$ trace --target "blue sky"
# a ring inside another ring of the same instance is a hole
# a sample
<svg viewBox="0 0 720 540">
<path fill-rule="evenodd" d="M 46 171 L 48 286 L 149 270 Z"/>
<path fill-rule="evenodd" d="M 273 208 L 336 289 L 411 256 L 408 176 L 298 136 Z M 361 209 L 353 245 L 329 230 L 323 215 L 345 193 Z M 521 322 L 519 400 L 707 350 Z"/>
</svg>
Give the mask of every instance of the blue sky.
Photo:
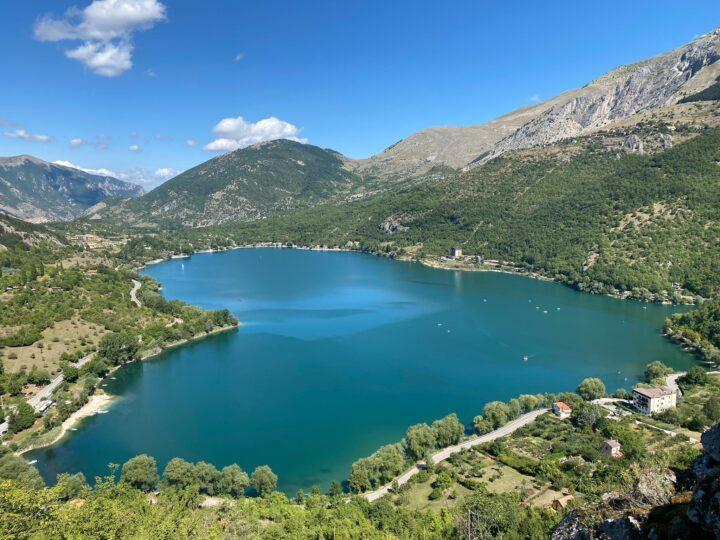
<svg viewBox="0 0 720 540">
<path fill-rule="evenodd" d="M 720 25 L 718 1 L 607 1 L 600 3 L 569 1 L 470 1 L 466 2 L 408 1 L 280 1 L 248 2 L 223 0 L 34 0 L 4 3 L 0 18 L 0 45 L 3 74 L 0 95 L 0 155 L 31 154 L 52 161 L 61 160 L 87 168 L 105 169 L 152 186 L 174 172 L 192 167 L 226 150 L 268 137 L 289 136 L 360 158 L 373 154 L 417 130 L 433 126 L 479 124 L 521 106 L 581 85 L 619 65 L 640 60 L 679 46 Z"/>
</svg>

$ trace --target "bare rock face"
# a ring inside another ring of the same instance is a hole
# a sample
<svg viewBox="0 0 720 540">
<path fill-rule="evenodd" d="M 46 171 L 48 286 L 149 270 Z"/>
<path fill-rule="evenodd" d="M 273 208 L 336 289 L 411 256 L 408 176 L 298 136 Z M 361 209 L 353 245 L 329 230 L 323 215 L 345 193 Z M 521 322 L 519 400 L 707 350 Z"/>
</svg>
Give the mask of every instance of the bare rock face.
<svg viewBox="0 0 720 540">
<path fill-rule="evenodd" d="M 641 111 L 676 101 L 676 96 L 687 82 L 703 70 L 720 59 L 718 44 L 720 40 L 720 30 L 716 30 L 684 46 L 646 61 L 618 68 L 597 79 L 581 89 L 567 93 L 555 99 L 556 103 L 548 110 L 534 118 L 511 135 L 496 145 L 494 154 L 550 143 L 562 139 L 582 134 L 585 130 L 597 128 L 614 121 L 626 118 Z"/>
<path fill-rule="evenodd" d="M 436 127 L 417 132 L 389 147 L 381 153 L 368 159 L 355 162 L 356 167 L 366 175 L 387 178 L 406 178 L 425 174 L 434 166 L 443 165 L 455 168 L 469 168 L 510 151 L 540 146 L 584 134 L 613 122 L 625 119 L 641 111 L 675 103 L 687 94 L 703 89 L 713 83 L 718 72 L 716 63 L 720 58 L 720 30 L 715 30 L 682 47 L 642 62 L 620 67 L 602 76 L 579 89 L 569 91 L 546 101 L 518 109 L 482 125 L 459 127 Z"/>
<path fill-rule="evenodd" d="M 580 517 L 574 514 L 568 514 L 555 528 L 551 536 L 552 540 L 590 540 L 595 537 L 591 533 L 591 529 L 583 521 Z"/>
<path fill-rule="evenodd" d="M 398 219 L 392 216 L 381 223 L 380 228 L 382 231 L 388 234 L 394 234 L 400 232 L 404 232 L 410 229 L 406 226 L 402 225 Z"/>
<path fill-rule="evenodd" d="M 624 140 L 623 146 L 626 150 L 640 154 L 644 154 L 644 148 L 643 141 L 635 134 L 631 134 Z"/>
<path fill-rule="evenodd" d="M 635 487 L 633 495 L 637 504 L 641 505 L 656 506 L 664 505 L 669 503 L 676 492 L 676 476 L 669 470 L 667 471 L 655 471 L 644 474 Z"/>
<path fill-rule="evenodd" d="M 704 453 L 694 464 L 693 471 L 697 478 L 697 483 L 687 515 L 688 519 L 707 533 L 708 537 L 720 539 L 720 423 L 705 432 L 701 437 Z"/>
<path fill-rule="evenodd" d="M 635 518 L 631 516 L 630 517 L 612 520 L 605 520 L 598 528 L 598 533 L 597 538 L 604 540 L 632 540 L 641 538 L 641 523 Z"/>
<path fill-rule="evenodd" d="M 706 458 L 707 457 L 711 458 L 714 463 L 720 464 L 720 424 L 718 424 L 703 433 L 701 437 L 701 441 Z"/>
</svg>

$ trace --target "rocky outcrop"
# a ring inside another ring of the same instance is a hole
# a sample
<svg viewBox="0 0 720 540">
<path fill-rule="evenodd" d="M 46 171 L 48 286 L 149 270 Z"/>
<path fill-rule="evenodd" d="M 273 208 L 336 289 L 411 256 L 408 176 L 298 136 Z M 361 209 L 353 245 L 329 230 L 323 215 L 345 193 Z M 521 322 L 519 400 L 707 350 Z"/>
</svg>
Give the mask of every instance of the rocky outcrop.
<svg viewBox="0 0 720 540">
<path fill-rule="evenodd" d="M 420 131 L 394 144 L 376 156 L 354 163 L 365 176 L 400 180 L 425 174 L 434 166 L 443 165 L 455 168 L 473 167 L 497 156 L 511 151 L 540 146 L 581 135 L 632 116 L 639 112 L 674 103 L 688 94 L 713 84 L 720 70 L 720 30 L 716 30 L 680 48 L 645 61 L 615 69 L 579 89 L 569 91 L 549 100 L 519 109 L 482 125 L 462 127 L 438 127 Z M 632 151 L 642 152 L 642 143 L 639 149 L 633 146 Z"/>
<path fill-rule="evenodd" d="M 599 505 L 577 509 L 563 519 L 553 532 L 552 540 L 619 540 L 647 538 L 661 539 L 692 538 L 714 538 L 720 540 L 720 423 L 702 434 L 703 454 L 694 463 L 690 471 L 684 472 L 683 491 L 676 493 L 677 478 L 669 471 L 643 471 L 633 491 L 628 495 L 622 496 L 615 494 L 604 497 Z M 595 525 L 599 519 L 603 519 L 599 525 Z"/>
<path fill-rule="evenodd" d="M 410 229 L 409 227 L 402 225 L 398 218 L 392 216 L 381 222 L 380 229 L 384 232 L 388 234 L 394 234 L 400 232 L 404 232 Z"/>
<path fill-rule="evenodd" d="M 577 515 L 573 513 L 565 517 L 554 529 L 551 538 L 553 540 L 591 540 L 593 537 L 590 527 Z"/>
<path fill-rule="evenodd" d="M 685 84 L 720 59 L 720 30 L 715 30 L 685 46 L 643 62 L 621 67 L 597 79 L 581 89 L 559 96 L 548 110 L 537 116 L 495 146 L 492 156 L 509 151 L 546 144 L 562 139 L 579 135 L 588 130 L 595 129 L 614 121 L 629 117 L 641 111 L 660 106 L 676 101 Z"/>
<path fill-rule="evenodd" d="M 694 464 L 693 471 L 696 481 L 696 485 L 687 514 L 688 519 L 708 534 L 715 538 L 720 540 L 720 423 L 703 433 L 701 440 L 703 447 L 704 453 Z"/>
<path fill-rule="evenodd" d="M 624 140 L 623 146 L 627 151 L 644 154 L 644 146 L 642 140 L 635 134 L 631 134 Z"/>
<path fill-rule="evenodd" d="M 661 470 L 659 471 L 649 471 L 642 475 L 638 481 L 633 492 L 634 503 L 639 506 L 646 506 L 650 507 L 659 506 L 670 503 L 672 498 L 676 492 L 677 477 L 669 470 Z"/>
</svg>

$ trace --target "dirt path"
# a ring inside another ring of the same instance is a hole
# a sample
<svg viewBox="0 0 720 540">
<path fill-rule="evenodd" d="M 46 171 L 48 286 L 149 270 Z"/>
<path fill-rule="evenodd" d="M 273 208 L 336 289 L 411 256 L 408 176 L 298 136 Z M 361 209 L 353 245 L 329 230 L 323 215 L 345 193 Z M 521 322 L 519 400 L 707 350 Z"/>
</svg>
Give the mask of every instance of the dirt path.
<svg viewBox="0 0 720 540">
<path fill-rule="evenodd" d="M 137 307 L 142 307 L 141 303 L 138 299 L 136 295 L 139 290 L 140 289 L 142 284 L 140 281 L 134 279 L 132 280 L 133 284 L 133 287 L 130 292 L 130 297 L 132 302 L 136 304 Z"/>
</svg>

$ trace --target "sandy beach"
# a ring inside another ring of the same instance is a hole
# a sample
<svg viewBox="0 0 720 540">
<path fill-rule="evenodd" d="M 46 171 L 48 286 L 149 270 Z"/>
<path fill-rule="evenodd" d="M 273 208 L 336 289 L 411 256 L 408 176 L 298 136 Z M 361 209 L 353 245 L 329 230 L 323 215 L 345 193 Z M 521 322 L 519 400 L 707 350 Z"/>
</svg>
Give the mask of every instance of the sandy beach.
<svg viewBox="0 0 720 540">
<path fill-rule="evenodd" d="M 30 451 L 54 445 L 64 437 L 69 430 L 75 426 L 78 422 L 84 418 L 95 415 L 99 411 L 107 409 L 112 403 L 114 398 L 107 394 L 98 392 L 90 396 L 87 403 L 73 413 L 63 422 L 57 435 L 52 440 L 23 449 L 20 453 L 21 455 Z"/>
</svg>

